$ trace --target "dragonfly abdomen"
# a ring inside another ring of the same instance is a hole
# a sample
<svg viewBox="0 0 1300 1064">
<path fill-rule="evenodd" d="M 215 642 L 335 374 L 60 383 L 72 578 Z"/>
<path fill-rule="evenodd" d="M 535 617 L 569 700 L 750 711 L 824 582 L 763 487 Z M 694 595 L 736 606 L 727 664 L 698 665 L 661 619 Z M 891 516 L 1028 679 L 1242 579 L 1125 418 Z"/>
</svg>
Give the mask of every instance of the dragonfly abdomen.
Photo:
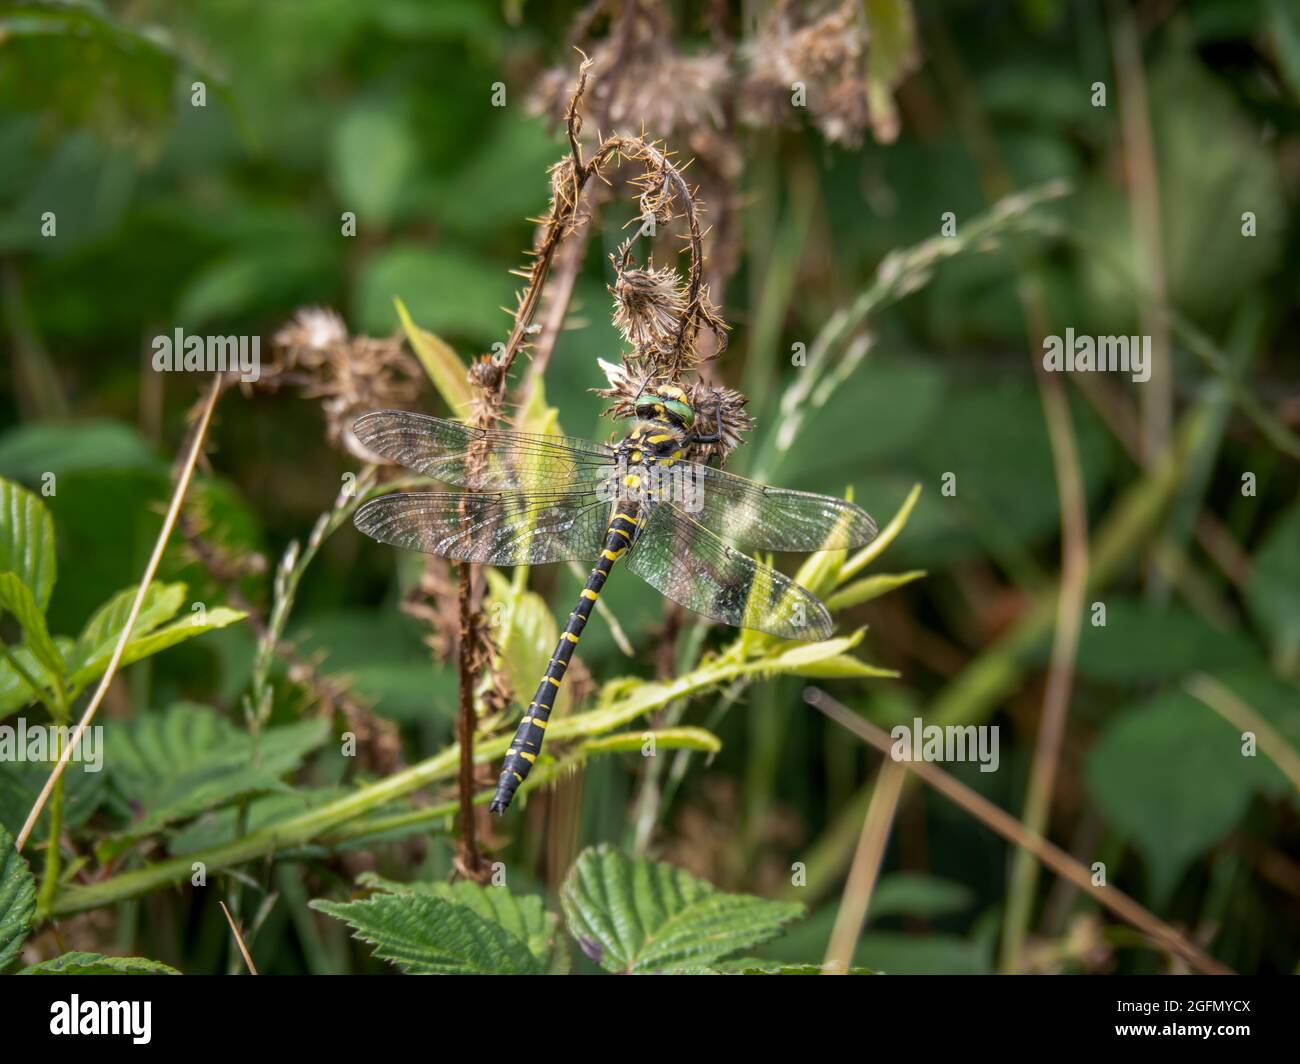
<svg viewBox="0 0 1300 1064">
<path fill-rule="evenodd" d="M 613 565 L 630 547 L 639 523 L 638 508 L 635 503 L 625 502 L 616 507 L 609 524 L 601 556 L 593 568 L 563 631 L 532 701 L 527 708 L 506 755 L 496 791 L 490 806 L 490 812 L 502 813 L 510 804 L 516 791 L 527 777 L 539 754 L 550 715 L 573 653 Z"/>
</svg>

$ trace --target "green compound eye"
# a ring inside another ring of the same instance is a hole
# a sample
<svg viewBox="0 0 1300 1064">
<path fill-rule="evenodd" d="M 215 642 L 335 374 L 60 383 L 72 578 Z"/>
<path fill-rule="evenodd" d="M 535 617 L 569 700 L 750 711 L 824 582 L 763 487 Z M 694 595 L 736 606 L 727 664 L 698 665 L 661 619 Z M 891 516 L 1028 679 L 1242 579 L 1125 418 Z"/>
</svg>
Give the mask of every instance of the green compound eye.
<svg viewBox="0 0 1300 1064">
<path fill-rule="evenodd" d="M 692 427 L 694 420 L 694 412 L 691 406 L 684 402 L 672 399 L 663 400 L 665 408 L 675 414 L 682 422 L 685 427 Z"/>
</svg>

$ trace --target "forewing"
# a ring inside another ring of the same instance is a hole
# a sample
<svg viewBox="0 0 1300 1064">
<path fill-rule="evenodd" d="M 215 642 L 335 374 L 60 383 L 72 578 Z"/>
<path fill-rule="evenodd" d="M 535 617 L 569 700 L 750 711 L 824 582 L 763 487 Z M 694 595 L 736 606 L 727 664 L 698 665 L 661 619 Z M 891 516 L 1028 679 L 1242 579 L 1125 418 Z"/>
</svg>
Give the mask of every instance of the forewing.
<svg viewBox="0 0 1300 1064">
<path fill-rule="evenodd" d="M 831 637 L 833 620 L 824 604 L 799 584 L 722 542 L 717 536 L 670 504 L 647 504 L 642 510 L 644 523 L 628 555 L 628 568 L 668 597 L 695 612 L 731 626 L 754 629 L 787 639 L 820 640 Z"/>
<path fill-rule="evenodd" d="M 385 410 L 363 414 L 354 424 L 354 434 L 367 449 L 446 484 L 482 491 L 510 489 L 535 490 L 584 489 L 606 480 L 614 463 L 614 452 L 604 445 L 573 437 L 539 435 L 474 428 L 460 423 L 405 411 Z"/>
<path fill-rule="evenodd" d="M 727 540 L 752 549 L 807 552 L 860 547 L 873 540 L 878 531 L 874 520 L 861 508 L 845 500 L 826 495 L 776 488 L 697 463 L 686 462 L 682 471 L 682 498 L 673 500 L 690 511 L 693 518 Z"/>
<path fill-rule="evenodd" d="M 605 538 L 610 504 L 595 491 L 566 493 L 485 492 L 481 493 L 395 493 L 370 500 L 357 511 L 353 522 L 360 531 L 382 543 L 457 560 L 503 566 L 546 563 L 572 560 L 591 561 L 598 557 Z"/>
</svg>

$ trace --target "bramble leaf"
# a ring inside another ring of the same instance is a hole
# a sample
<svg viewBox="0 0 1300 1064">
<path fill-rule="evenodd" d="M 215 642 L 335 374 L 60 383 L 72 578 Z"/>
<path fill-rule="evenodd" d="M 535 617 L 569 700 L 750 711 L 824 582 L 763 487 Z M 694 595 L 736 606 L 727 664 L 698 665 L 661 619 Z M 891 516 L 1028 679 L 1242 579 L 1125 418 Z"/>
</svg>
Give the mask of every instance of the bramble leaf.
<svg viewBox="0 0 1300 1064">
<path fill-rule="evenodd" d="M 521 939 L 510 933 L 500 924 L 469 907 L 429 893 L 412 891 L 408 893 L 379 893 L 366 900 L 340 904 L 318 899 L 310 902 L 311 907 L 345 922 L 354 930 L 354 937 L 375 945 L 374 956 L 390 961 L 409 974 L 544 974 L 545 966 Z"/>
<path fill-rule="evenodd" d="M 568 928 L 585 953 L 608 971 L 628 973 L 671 972 L 706 968 L 729 955 L 775 937 L 788 924 L 805 914 L 801 905 L 745 895 L 728 894 L 672 865 L 627 857 L 601 845 L 581 853 L 563 884 L 561 895 Z"/>
<path fill-rule="evenodd" d="M 26 862 L 15 848 L 14 838 L 0 826 L 0 970 L 10 963 L 17 954 L 31 927 L 36 905 L 35 880 Z"/>
</svg>

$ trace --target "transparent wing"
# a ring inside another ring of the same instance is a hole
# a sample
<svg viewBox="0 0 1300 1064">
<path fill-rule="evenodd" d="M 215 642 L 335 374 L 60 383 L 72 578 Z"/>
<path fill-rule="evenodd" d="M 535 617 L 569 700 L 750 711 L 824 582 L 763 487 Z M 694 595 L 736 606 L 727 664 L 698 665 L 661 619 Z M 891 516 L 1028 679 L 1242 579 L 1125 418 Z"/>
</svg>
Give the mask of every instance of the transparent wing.
<svg viewBox="0 0 1300 1064">
<path fill-rule="evenodd" d="M 487 492 L 483 493 L 395 493 L 370 500 L 355 513 L 354 524 L 360 531 L 382 543 L 457 560 L 504 566 L 573 560 L 592 561 L 599 556 L 606 534 L 610 504 L 595 491 L 566 493 Z"/>
<path fill-rule="evenodd" d="M 754 549 L 810 552 L 863 546 L 875 538 L 878 530 L 874 521 L 863 509 L 842 499 L 819 494 L 776 488 L 691 461 L 673 465 L 674 474 L 681 467 L 680 491 L 673 501 L 700 523 L 730 541 Z"/>
<path fill-rule="evenodd" d="M 643 506 L 644 523 L 628 555 L 628 568 L 672 600 L 693 611 L 732 626 L 754 629 L 788 639 L 815 640 L 830 638 L 833 620 L 824 604 L 799 584 L 731 547 L 687 515 L 664 503 Z"/>
<path fill-rule="evenodd" d="M 577 438 L 479 429 L 448 420 L 404 411 L 386 410 L 364 414 L 354 423 L 354 434 L 367 449 L 444 483 L 475 490 L 562 490 L 593 485 L 606 479 L 615 461 L 614 452 L 604 445 Z"/>
</svg>

